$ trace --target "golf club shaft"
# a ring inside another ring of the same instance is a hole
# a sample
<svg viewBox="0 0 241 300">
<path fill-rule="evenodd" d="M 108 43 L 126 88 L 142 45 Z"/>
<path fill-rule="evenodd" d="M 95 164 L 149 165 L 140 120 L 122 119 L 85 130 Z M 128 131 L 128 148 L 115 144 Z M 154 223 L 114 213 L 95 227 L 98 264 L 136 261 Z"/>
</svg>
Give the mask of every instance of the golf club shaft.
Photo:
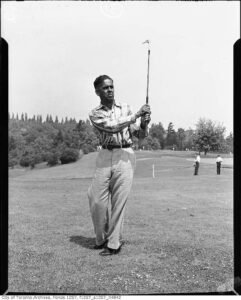
<svg viewBox="0 0 241 300">
<path fill-rule="evenodd" d="M 147 75 L 147 84 L 146 99 L 146 104 L 149 104 L 149 77 L 150 61 L 150 49 L 148 49 L 148 60 Z M 145 137 L 149 136 L 148 135 L 148 124 L 146 121 L 145 132 Z"/>
</svg>

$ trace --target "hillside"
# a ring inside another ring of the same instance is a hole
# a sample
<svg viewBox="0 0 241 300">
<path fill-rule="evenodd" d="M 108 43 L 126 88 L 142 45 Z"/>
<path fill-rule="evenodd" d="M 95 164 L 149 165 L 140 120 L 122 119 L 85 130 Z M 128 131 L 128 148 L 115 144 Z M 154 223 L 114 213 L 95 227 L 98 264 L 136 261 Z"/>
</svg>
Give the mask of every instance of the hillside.
<svg viewBox="0 0 241 300">
<path fill-rule="evenodd" d="M 34 170 L 26 169 L 9 169 L 9 177 L 14 177 L 18 180 L 36 180 L 57 179 L 55 180 L 62 179 L 67 179 L 88 178 L 92 178 L 97 152 L 93 153 L 93 152 L 83 156 L 81 159 L 74 163 L 66 164 L 53 167 L 47 167 L 40 169 L 32 169 Z"/>
</svg>

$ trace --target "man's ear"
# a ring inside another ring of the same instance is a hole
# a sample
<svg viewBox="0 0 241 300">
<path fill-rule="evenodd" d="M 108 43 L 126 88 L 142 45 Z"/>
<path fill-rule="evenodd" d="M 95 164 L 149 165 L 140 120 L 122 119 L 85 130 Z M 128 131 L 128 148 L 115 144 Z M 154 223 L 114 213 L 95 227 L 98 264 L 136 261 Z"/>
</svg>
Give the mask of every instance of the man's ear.
<svg viewBox="0 0 241 300">
<path fill-rule="evenodd" d="M 95 89 L 95 92 L 98 97 L 99 95 L 99 90 L 97 89 Z"/>
</svg>

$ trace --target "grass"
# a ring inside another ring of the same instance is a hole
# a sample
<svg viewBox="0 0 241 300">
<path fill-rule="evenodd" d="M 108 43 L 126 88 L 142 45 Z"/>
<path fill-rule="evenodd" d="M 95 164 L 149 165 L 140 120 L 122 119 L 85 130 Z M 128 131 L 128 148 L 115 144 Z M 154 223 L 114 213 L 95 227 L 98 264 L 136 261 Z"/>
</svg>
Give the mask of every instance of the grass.
<svg viewBox="0 0 241 300">
<path fill-rule="evenodd" d="M 232 178 L 233 172 L 230 163 L 228 168 L 223 168 L 221 176 L 216 176 L 215 163 L 205 163 L 201 162 L 199 176 L 193 176 L 192 154 L 184 152 L 173 154 L 177 151 L 157 152 L 142 151 L 137 153 L 137 165 L 132 189 L 127 206 L 124 230 L 125 243 L 120 255 L 102 258 L 92 247 L 95 243 L 86 192 L 93 176 L 96 153 L 87 154 L 77 163 L 49 168 L 22 171 L 10 169 L 9 197 L 9 292 L 44 293 L 109 294 L 148 294 L 210 292 L 225 291 L 229 288 L 224 285 L 233 278 Z M 155 178 L 152 178 L 152 164 L 155 164 Z"/>
</svg>

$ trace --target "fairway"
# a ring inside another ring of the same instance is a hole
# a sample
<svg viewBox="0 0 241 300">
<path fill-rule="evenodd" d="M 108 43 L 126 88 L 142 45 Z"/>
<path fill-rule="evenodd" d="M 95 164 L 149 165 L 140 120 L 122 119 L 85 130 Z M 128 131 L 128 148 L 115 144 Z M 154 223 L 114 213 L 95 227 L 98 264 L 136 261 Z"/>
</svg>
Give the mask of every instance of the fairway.
<svg viewBox="0 0 241 300">
<path fill-rule="evenodd" d="M 137 161 L 132 190 L 128 202 L 125 216 L 124 233 L 125 243 L 119 255 L 108 257 L 100 257 L 97 251 L 92 249 L 95 243 L 93 230 L 86 193 L 92 177 L 97 153 L 89 153 L 76 163 L 49 168 L 30 170 L 9 170 L 9 285 L 8 292 L 86 294 L 145 294 L 217 292 L 230 290 L 233 276 L 233 176 L 232 159 L 225 157 L 220 177 L 216 175 L 215 158 L 209 157 L 202 160 L 202 157 L 198 176 L 193 176 L 193 159 L 191 153 L 171 151 L 136 151 Z M 155 172 L 153 179 L 153 164 Z"/>
</svg>

